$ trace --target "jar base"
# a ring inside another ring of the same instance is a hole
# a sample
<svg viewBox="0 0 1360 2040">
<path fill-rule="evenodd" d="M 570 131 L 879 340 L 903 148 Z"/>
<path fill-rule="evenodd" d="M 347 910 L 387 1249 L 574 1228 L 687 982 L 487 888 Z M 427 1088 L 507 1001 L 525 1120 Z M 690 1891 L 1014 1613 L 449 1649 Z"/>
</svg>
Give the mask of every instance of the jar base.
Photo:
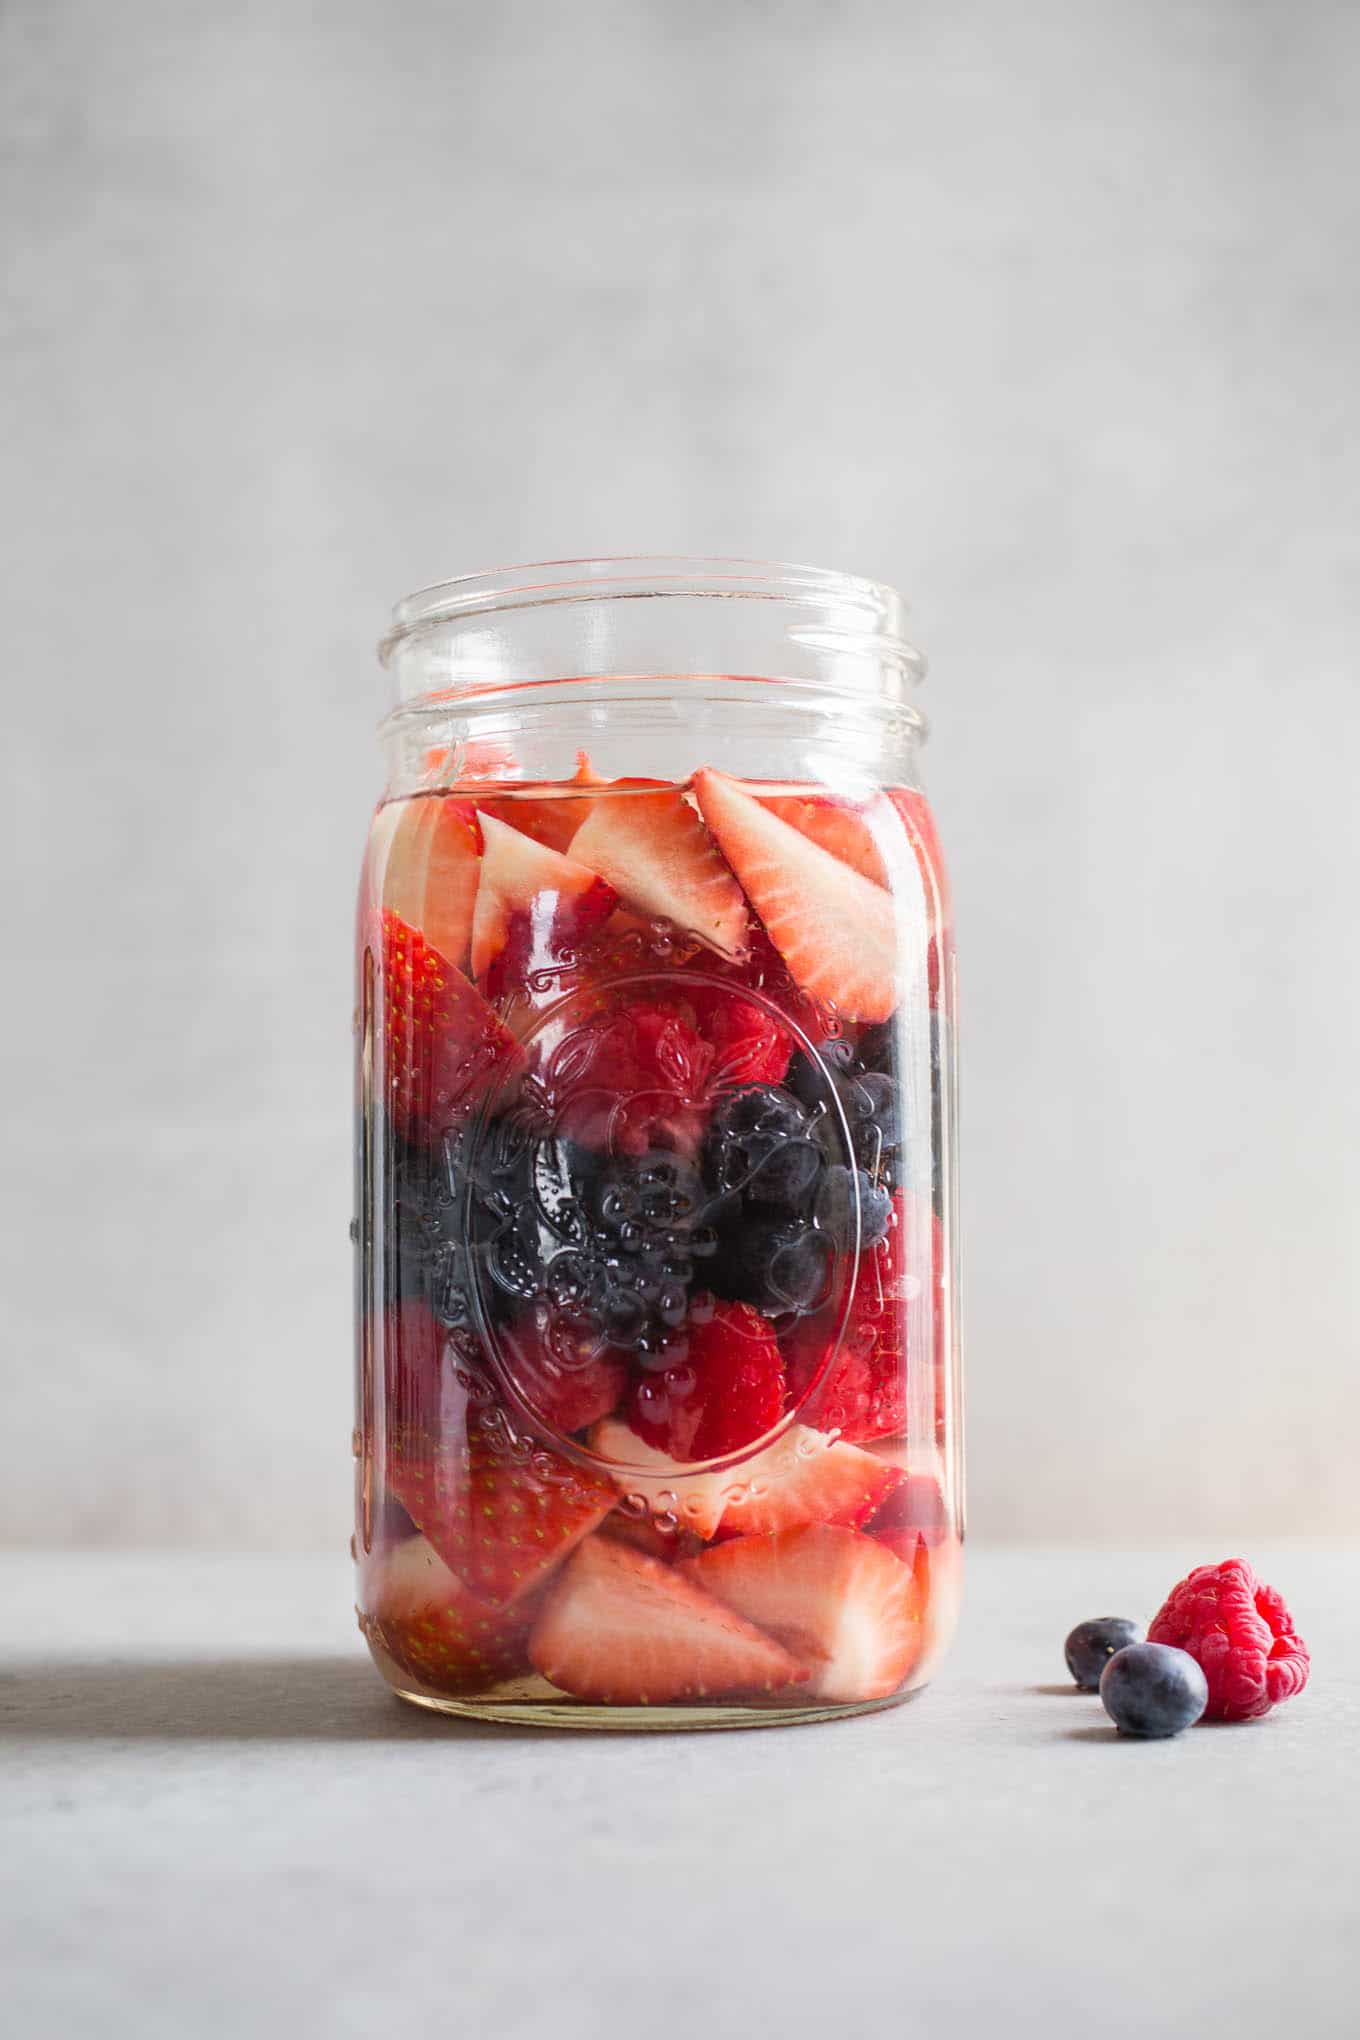
<svg viewBox="0 0 1360 2040">
<path fill-rule="evenodd" d="M 566 1700 L 462 1700 L 440 1697 L 392 1684 L 390 1689 L 401 1701 L 429 1712 L 476 1722 L 533 1729 L 644 1733 L 792 1726 L 850 1718 L 901 1706 L 924 1688 L 920 1686 L 879 1699 L 823 1706 L 616 1706 Z"/>
</svg>

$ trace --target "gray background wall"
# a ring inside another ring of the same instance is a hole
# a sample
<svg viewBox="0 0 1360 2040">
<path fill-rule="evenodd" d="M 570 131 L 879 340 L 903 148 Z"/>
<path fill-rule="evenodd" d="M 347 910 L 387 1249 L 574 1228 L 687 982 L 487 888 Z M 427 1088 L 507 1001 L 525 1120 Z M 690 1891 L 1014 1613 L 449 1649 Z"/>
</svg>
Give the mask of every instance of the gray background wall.
<svg viewBox="0 0 1360 2040">
<path fill-rule="evenodd" d="M 678 4 L 526 6 L 11 0 L 0 9 L 0 136 L 4 150 L 3 607 L 7 1137 L 1 1233 L 9 1379 L 0 1533 L 14 1539 L 344 1545 L 348 1526 L 348 916 L 360 835 L 376 783 L 372 644 L 393 595 L 440 574 L 503 560 L 607 550 L 735 551 L 849 566 L 905 585 L 933 663 L 931 781 L 954 860 L 966 996 L 966 1227 L 973 1524 L 990 1535 L 1110 1538 L 1203 1533 L 1207 1556 L 1266 1533 L 1360 1531 L 1354 1217 L 1357 1207 L 1356 698 L 1360 264 L 1360 14 L 1345 4 Z"/>
</svg>

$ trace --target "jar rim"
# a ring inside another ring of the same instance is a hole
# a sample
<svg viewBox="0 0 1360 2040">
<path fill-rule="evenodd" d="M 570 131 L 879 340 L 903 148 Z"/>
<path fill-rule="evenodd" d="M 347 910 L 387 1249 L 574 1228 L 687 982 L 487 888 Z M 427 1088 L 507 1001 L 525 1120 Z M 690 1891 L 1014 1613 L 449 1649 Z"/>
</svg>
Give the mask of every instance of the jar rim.
<svg viewBox="0 0 1360 2040">
<path fill-rule="evenodd" d="M 415 590 L 394 604 L 390 625 L 378 648 L 384 668 L 411 638 L 461 618 L 557 604 L 670 598 L 763 600 L 798 605 L 819 612 L 824 627 L 855 635 L 878 656 L 901 666 L 915 680 L 924 676 L 925 660 L 903 634 L 908 603 L 891 585 L 837 570 L 740 557 L 638 554 L 547 560 L 462 574 Z"/>
</svg>

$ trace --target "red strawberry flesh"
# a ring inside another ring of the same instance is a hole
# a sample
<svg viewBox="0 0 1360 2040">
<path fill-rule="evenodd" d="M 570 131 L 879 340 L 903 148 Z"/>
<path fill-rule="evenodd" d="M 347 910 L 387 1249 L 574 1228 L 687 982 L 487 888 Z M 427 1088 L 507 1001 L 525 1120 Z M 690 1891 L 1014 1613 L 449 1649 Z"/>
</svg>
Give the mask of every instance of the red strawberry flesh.
<svg viewBox="0 0 1360 2040">
<path fill-rule="evenodd" d="M 649 917 L 658 917 L 697 935 L 714 948 L 733 958 L 743 952 L 748 917 L 741 889 L 716 848 L 703 821 L 677 789 L 600 796 L 571 845 L 571 856 L 602 875 L 630 907 Z"/>
<path fill-rule="evenodd" d="M 615 1705 L 644 1705 L 764 1697 L 797 1685 L 808 1677 L 805 1669 L 780 1644 L 671 1567 L 611 1537 L 593 1537 L 578 1549 L 550 1590 L 529 1640 L 532 1665 L 551 1683 L 581 1699 Z"/>
<path fill-rule="evenodd" d="M 848 1018 L 879 1022 L 890 1017 L 897 1003 L 898 928 L 893 896 L 773 813 L 728 776 L 707 769 L 695 776 L 695 792 L 703 816 L 795 982 L 823 1005 Z"/>
<path fill-rule="evenodd" d="M 474 910 L 471 941 L 473 977 L 484 979 L 493 964 L 501 962 L 500 980 L 489 987 L 494 997 L 510 987 L 504 982 L 509 972 L 522 983 L 534 970 L 554 966 L 571 957 L 613 910 L 617 895 L 596 873 L 483 810 L 481 820 L 484 847 L 480 881 Z"/>
<path fill-rule="evenodd" d="M 464 976 L 399 916 L 387 909 L 381 916 L 384 1036 L 383 1053 L 389 1111 L 397 1129 L 414 1137 L 436 1138 L 466 1120 L 497 1084 L 506 1081 L 522 1059 L 521 1051 L 496 1014 Z"/>
<path fill-rule="evenodd" d="M 390 1440 L 387 1485 L 450 1569 L 471 1592 L 494 1605 L 510 1605 L 530 1594 L 617 1503 L 615 1485 L 574 1464 L 537 1438 L 518 1430 L 498 1407 L 467 1405 L 461 1426 L 451 1422 L 450 1398 L 445 1397 L 440 1439 L 398 1434 Z"/>
<path fill-rule="evenodd" d="M 530 1612 L 496 1610 L 469 1593 L 424 1537 L 416 1536 L 397 1545 L 366 1570 L 363 1627 L 397 1664 L 430 1688 L 452 1695 L 482 1690 L 529 1668 L 527 1653 Z"/>
<path fill-rule="evenodd" d="M 914 1571 L 873 1540 L 847 1528 L 811 1524 L 776 1535 L 740 1538 L 682 1563 L 680 1572 L 784 1643 L 812 1674 L 806 1696 L 832 1705 L 883 1699 L 897 1691 L 920 1655 L 922 1606 L 919 1583 Z"/>
</svg>

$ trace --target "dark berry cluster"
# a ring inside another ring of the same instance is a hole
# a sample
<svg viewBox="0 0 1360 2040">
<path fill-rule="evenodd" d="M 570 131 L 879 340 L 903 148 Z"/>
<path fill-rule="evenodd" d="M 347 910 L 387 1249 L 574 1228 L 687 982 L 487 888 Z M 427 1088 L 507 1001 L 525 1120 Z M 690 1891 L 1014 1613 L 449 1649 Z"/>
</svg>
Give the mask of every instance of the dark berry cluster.
<svg viewBox="0 0 1360 2040">
<path fill-rule="evenodd" d="M 716 1110 L 704 1152 L 705 1173 L 721 1219 L 714 1282 L 720 1293 L 750 1303 L 767 1315 L 803 1314 L 817 1308 L 828 1292 L 836 1256 L 876 1244 L 888 1231 L 896 1156 L 901 1140 L 897 1087 L 887 1072 L 868 1065 L 863 1045 L 832 1037 L 817 1044 L 816 1057 L 796 1055 L 783 1085 L 754 1085 L 737 1092 Z M 891 1042 L 871 1042 L 870 1055 L 889 1056 Z"/>
<path fill-rule="evenodd" d="M 683 1359 L 687 1324 L 702 1320 L 715 1295 L 777 1320 L 813 1312 L 829 1297 L 837 1257 L 876 1244 L 888 1231 L 901 1131 L 897 1085 L 874 1061 L 888 1059 L 891 1042 L 824 1040 L 812 1056 L 795 1056 L 784 1083 L 749 1083 L 720 1099 L 696 1159 L 660 1147 L 638 1154 L 611 1154 L 546 1128 L 541 1118 L 513 1109 L 470 1138 L 449 1140 L 437 1151 L 397 1144 L 389 1151 L 386 1255 L 388 1300 L 417 1295 L 450 1329 L 476 1328 L 475 1296 L 492 1320 L 509 1324 L 532 1312 L 573 1336 L 653 1368 Z"/>
<path fill-rule="evenodd" d="M 691 1289 L 698 1269 L 716 1250 L 716 1236 L 707 1219 L 707 1199 L 699 1171 L 683 1157 L 665 1150 L 608 1158 L 556 1141 L 563 1193 L 550 1218 L 541 1205 L 538 1218 L 543 1292 L 555 1318 L 609 1346 L 645 1358 L 658 1358 L 670 1351 L 689 1313 Z"/>
</svg>

